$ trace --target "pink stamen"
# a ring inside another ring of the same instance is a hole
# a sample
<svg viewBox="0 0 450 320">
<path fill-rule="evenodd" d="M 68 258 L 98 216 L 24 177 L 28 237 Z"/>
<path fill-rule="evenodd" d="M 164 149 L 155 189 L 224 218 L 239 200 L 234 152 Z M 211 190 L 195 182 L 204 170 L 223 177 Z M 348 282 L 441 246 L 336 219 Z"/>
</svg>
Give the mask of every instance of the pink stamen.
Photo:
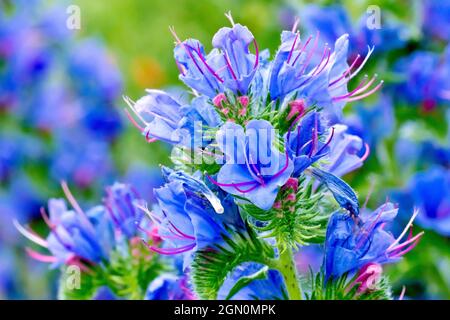
<svg viewBox="0 0 450 320">
<path fill-rule="evenodd" d="M 295 59 L 292 64 L 292 66 L 294 66 L 302 53 L 303 53 L 310 42 L 312 38 L 312 36 L 309 36 L 309 37 L 304 45 L 297 55 Z"/>
<path fill-rule="evenodd" d="M 204 73 L 203 71 L 198 64 L 192 53 L 184 43 L 180 41 L 180 40 L 176 34 L 175 30 L 173 27 L 169 27 L 169 29 L 172 34 L 176 40 L 178 45 L 181 45 L 193 62 L 202 75 L 204 75 Z"/>
<path fill-rule="evenodd" d="M 167 255 L 173 255 L 183 253 L 192 250 L 196 245 L 195 243 L 178 248 L 165 248 L 167 249 L 159 248 L 155 247 L 148 244 L 147 242 L 143 241 L 143 242 L 147 247 L 150 250 L 160 254 Z"/>
<path fill-rule="evenodd" d="M 57 258 L 53 256 L 49 255 L 45 255 L 38 252 L 28 247 L 26 247 L 25 250 L 28 255 L 32 258 L 38 261 L 48 263 L 53 263 L 57 261 Z"/>
<path fill-rule="evenodd" d="M 371 150 L 370 151 L 370 147 L 366 142 L 365 145 L 365 150 L 366 148 L 364 155 L 360 158 L 363 163 L 366 159 L 367 159 L 370 154 Z"/>
<path fill-rule="evenodd" d="M 136 128 L 142 132 L 145 130 L 142 126 L 140 126 L 137 122 L 131 115 L 127 109 L 124 109 L 124 111 L 127 117 L 130 121 Z"/>
<path fill-rule="evenodd" d="M 180 234 L 182 236 L 186 238 L 191 240 L 195 240 L 196 238 L 192 236 L 186 234 L 176 227 L 173 223 L 169 221 L 170 225 L 174 228 L 176 232 Z"/>
<path fill-rule="evenodd" d="M 297 30 L 298 26 L 298 25 L 300 21 L 299 17 L 296 17 L 293 25 L 292 28 L 291 32 L 293 33 Z"/>
<path fill-rule="evenodd" d="M 234 188 L 238 191 L 242 193 L 246 193 L 250 192 L 254 190 L 258 187 L 259 187 L 258 183 L 255 182 L 255 184 L 252 188 L 251 186 L 250 188 L 245 190 L 238 187 L 239 186 L 234 186 Z"/>
<path fill-rule="evenodd" d="M 331 142 L 334 136 L 335 129 L 333 126 L 331 129 L 332 131 L 330 136 L 328 140 L 327 141 L 316 154 L 321 154 L 321 153 Z"/>
<path fill-rule="evenodd" d="M 299 77 L 299 76 L 303 75 L 309 65 L 314 54 L 317 48 L 318 43 L 320 36 L 320 31 L 317 31 L 316 40 L 315 38 L 314 44 L 309 53 L 306 59 L 300 72 L 297 76 Z"/>
<path fill-rule="evenodd" d="M 342 75 L 338 78 L 332 81 L 329 85 L 329 87 L 331 87 L 339 82 L 343 79 L 349 74 L 356 64 L 359 59 L 360 59 L 360 56 L 359 53 L 352 63 Z"/>
<path fill-rule="evenodd" d="M 51 230 L 55 229 L 55 225 L 52 223 L 47 214 L 44 208 L 42 207 L 41 206 L 40 211 L 41 215 L 43 219 L 46 224 Z"/>
<path fill-rule="evenodd" d="M 358 86 L 353 90 L 344 95 L 339 96 L 335 97 L 332 98 L 333 101 L 338 101 L 346 99 L 353 96 L 356 93 L 365 85 L 368 79 L 368 78 L 366 75 L 364 78 Z"/>
<path fill-rule="evenodd" d="M 48 244 L 46 240 L 45 240 L 40 236 L 32 230 L 24 227 L 16 220 L 14 218 L 13 223 L 13 224 L 18 231 L 25 237 L 31 241 L 43 247 L 47 248 Z"/>
<path fill-rule="evenodd" d="M 258 182 L 255 181 L 252 181 L 236 183 L 229 183 L 231 184 L 224 183 L 220 183 L 213 179 L 211 176 L 207 175 L 206 176 L 210 181 L 212 183 L 220 187 L 234 187 L 239 186 L 237 187 L 244 186 L 252 185 Z"/>
<path fill-rule="evenodd" d="M 297 32 L 295 37 L 291 48 L 288 56 L 287 63 L 288 65 L 290 62 L 290 60 L 292 56 L 297 40 L 299 36 L 299 33 Z"/>
<path fill-rule="evenodd" d="M 151 138 L 150 135 L 151 134 L 150 131 L 151 130 L 147 130 L 147 132 L 145 138 L 148 143 L 152 143 L 157 141 L 159 139 L 155 138 Z"/>
<path fill-rule="evenodd" d="M 193 49 L 192 50 L 197 53 L 198 56 L 202 62 L 208 70 L 219 82 L 223 83 L 224 81 L 223 79 L 218 76 L 218 75 L 213 69 L 207 62 L 205 58 L 203 56 L 201 52 L 200 46 L 198 43 L 198 47 L 197 50 Z"/>
<path fill-rule="evenodd" d="M 415 236 L 410 238 L 406 241 L 401 244 L 396 245 L 396 246 L 389 249 L 386 251 L 391 255 L 397 255 L 397 252 L 404 248 L 405 247 L 417 241 L 423 236 L 424 232 L 421 232 Z"/>
<path fill-rule="evenodd" d="M 236 74 L 235 74 L 228 57 L 228 55 L 225 51 L 224 56 L 224 58 L 228 68 L 234 80 L 237 80 Z"/>
<path fill-rule="evenodd" d="M 420 240 L 421 239 L 417 239 L 414 243 L 404 250 L 395 254 L 390 257 L 394 258 L 398 258 L 401 257 L 416 247 Z"/>
<path fill-rule="evenodd" d="M 258 66 L 259 62 L 259 48 L 256 40 L 254 37 L 253 41 L 255 49 L 255 61 L 254 68 L 255 70 Z"/>
<path fill-rule="evenodd" d="M 326 51 L 328 51 L 327 57 L 325 62 L 323 66 L 322 66 L 319 71 L 319 68 L 323 61 L 325 57 L 323 55 L 321 62 L 317 65 L 316 69 L 313 73 L 312 76 L 316 76 L 320 75 L 327 65 L 328 65 L 331 54 L 331 49 L 326 46 L 324 47 L 327 49 L 324 53 L 326 56 Z"/>
<path fill-rule="evenodd" d="M 406 288 L 407 287 L 403 286 L 398 300 L 402 300 L 404 299 L 405 291 L 406 293 Z"/>
<path fill-rule="evenodd" d="M 61 181 L 61 186 L 65 195 L 69 202 L 75 210 L 80 216 L 81 218 L 85 223 L 86 227 L 90 229 L 93 235 L 94 234 L 96 233 L 94 228 L 92 224 L 87 216 L 81 208 L 73 195 L 68 187 L 67 183 L 65 181 Z"/>
<path fill-rule="evenodd" d="M 288 152 L 286 149 L 285 156 L 285 164 L 283 168 L 272 177 L 274 179 L 281 175 L 282 174 L 286 171 L 289 165 L 289 161 Z"/>
<path fill-rule="evenodd" d="M 351 102 L 363 99 L 371 95 L 377 91 L 381 88 L 384 82 L 383 79 L 377 86 L 368 92 L 360 96 L 358 96 L 347 99 L 347 102 Z"/>
</svg>

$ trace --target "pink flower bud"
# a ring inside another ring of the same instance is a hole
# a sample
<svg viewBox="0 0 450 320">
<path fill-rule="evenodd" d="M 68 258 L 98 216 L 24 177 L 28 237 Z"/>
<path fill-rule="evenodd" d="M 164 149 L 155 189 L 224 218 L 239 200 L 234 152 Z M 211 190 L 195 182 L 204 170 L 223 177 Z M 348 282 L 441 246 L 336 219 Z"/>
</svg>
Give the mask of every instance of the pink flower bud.
<svg viewBox="0 0 450 320">
<path fill-rule="evenodd" d="M 288 121 L 292 119 L 294 116 L 303 114 L 305 110 L 305 104 L 304 100 L 300 99 L 296 100 L 295 100 L 289 103 L 290 109 L 287 119 Z"/>
<path fill-rule="evenodd" d="M 284 188 L 289 189 L 289 188 L 293 189 L 296 193 L 298 190 L 298 179 L 292 177 L 288 179 L 284 186 Z"/>
<path fill-rule="evenodd" d="M 278 201 L 274 203 L 273 206 L 274 209 L 281 209 L 282 205 L 280 201 Z"/>
<path fill-rule="evenodd" d="M 227 102 L 227 99 L 224 93 L 219 93 L 218 95 L 213 98 L 213 103 L 216 107 L 221 108 L 223 107 L 222 104 Z"/>
<path fill-rule="evenodd" d="M 245 108 L 247 107 L 249 103 L 249 99 L 248 96 L 241 96 L 237 98 L 239 99 L 238 100 L 241 105 Z"/>
<path fill-rule="evenodd" d="M 296 197 L 295 193 L 291 193 L 287 195 L 287 200 L 291 202 L 295 202 L 296 201 Z"/>
<path fill-rule="evenodd" d="M 370 263 L 366 265 L 359 271 L 358 276 L 352 285 L 352 288 L 355 284 L 359 284 L 358 293 L 362 293 L 368 290 L 372 290 L 376 288 L 376 286 L 380 279 L 382 272 L 382 268 L 380 264 L 374 263 Z"/>
</svg>

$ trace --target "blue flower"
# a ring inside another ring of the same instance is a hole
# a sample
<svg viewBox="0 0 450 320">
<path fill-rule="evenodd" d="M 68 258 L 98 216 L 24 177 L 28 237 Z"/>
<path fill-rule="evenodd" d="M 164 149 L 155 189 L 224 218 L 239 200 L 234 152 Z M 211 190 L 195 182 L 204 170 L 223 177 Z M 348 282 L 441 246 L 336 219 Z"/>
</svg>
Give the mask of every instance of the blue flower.
<svg viewBox="0 0 450 320">
<path fill-rule="evenodd" d="M 85 260 L 92 263 L 99 263 L 108 259 L 110 251 L 114 242 L 113 237 L 113 230 L 111 222 L 104 208 L 100 206 L 93 207 L 85 213 L 68 210 L 64 201 L 60 199 L 51 199 L 49 202 L 49 218 L 50 226 L 52 231 L 47 239 L 48 245 L 48 249 L 56 259 L 57 264 L 68 263 L 75 257 Z"/>
<path fill-rule="evenodd" d="M 353 273 L 370 263 L 384 264 L 398 261 L 403 255 L 414 248 L 423 234 L 422 232 L 413 237 L 410 235 L 407 240 L 401 243 L 400 242 L 407 232 L 418 212 L 413 215 L 411 219 L 400 236 L 396 238 L 389 232 L 384 229 L 384 225 L 393 221 L 397 215 L 398 209 L 391 203 L 387 202 L 372 212 L 365 212 L 355 219 L 348 215 L 340 212 L 335 212 L 331 217 L 328 224 L 325 243 L 325 250 L 324 269 L 327 278 L 334 277 L 339 277 L 346 273 Z"/>
<path fill-rule="evenodd" d="M 329 152 L 324 158 L 324 163 L 320 165 L 321 169 L 339 177 L 360 168 L 369 155 L 370 150 L 367 144 L 365 146 L 361 139 L 357 136 L 346 133 L 348 126 L 336 124 L 333 128 L 334 135 L 329 144 Z"/>
<path fill-rule="evenodd" d="M 433 230 L 445 236 L 450 236 L 450 172 L 446 169 L 438 167 L 434 167 L 426 171 L 418 173 L 413 176 L 409 182 L 407 188 L 403 192 L 404 196 L 399 199 L 408 208 L 414 206 L 419 209 L 419 213 L 417 217 L 417 223 L 425 228 Z"/>
<path fill-rule="evenodd" d="M 376 74 L 370 81 L 366 76 L 356 88 L 348 93 L 347 84 L 363 67 L 372 53 L 372 48 L 368 53 L 365 59 L 360 64 L 358 68 L 354 70 L 359 57 L 348 67 L 347 60 L 349 42 L 347 33 L 336 39 L 333 50 L 325 44 L 321 58 L 317 62 L 313 59 L 318 46 L 320 33 L 317 34 L 313 42 L 310 36 L 303 44 L 298 32 L 283 31 L 281 38 L 282 43 L 273 61 L 269 76 L 269 91 L 271 99 L 281 101 L 292 96 L 296 99 L 303 99 L 307 105 L 317 105 L 321 107 L 329 120 L 335 123 L 341 118 L 344 105 L 348 102 L 359 100 L 375 92 L 382 86 L 382 82 L 372 88 L 371 87 L 376 79 Z"/>
<path fill-rule="evenodd" d="M 192 177 L 180 171 L 173 171 L 164 167 L 164 172 L 168 181 L 164 186 L 154 190 L 158 205 L 153 212 L 147 212 L 158 228 L 158 233 L 165 242 L 166 247 L 162 248 L 154 246 L 149 246 L 150 249 L 158 253 L 172 255 L 200 249 L 223 241 L 223 235 L 230 235 L 226 228 L 243 228 L 243 222 L 233 201 L 226 198 L 220 199 L 199 179 L 198 175 Z"/>
<path fill-rule="evenodd" d="M 422 10 L 423 14 L 423 28 L 425 32 L 429 35 L 439 38 L 446 41 L 450 41 L 450 23 L 448 18 L 450 14 L 450 1 L 446 0 L 436 1 L 430 0 L 426 0 L 422 2 L 423 6 Z"/>
<path fill-rule="evenodd" d="M 72 130 L 68 130 L 56 136 L 54 154 L 51 160 L 50 167 L 51 176 L 56 180 L 66 180 L 75 182 L 78 186 L 85 188 L 95 183 L 99 183 L 104 180 L 107 183 L 111 183 L 110 179 L 114 179 L 115 174 L 116 174 L 113 161 L 109 152 L 109 144 L 103 141 L 90 139 L 85 132 Z"/>
<path fill-rule="evenodd" d="M 160 90 L 147 90 L 147 95 L 141 98 L 136 103 L 132 103 L 128 98 L 126 101 L 130 107 L 141 120 L 145 124 L 145 128 L 141 128 L 142 133 L 146 137 L 147 141 L 152 142 L 156 140 L 161 140 L 173 144 L 177 144 L 181 142 L 181 137 L 178 130 L 179 124 L 183 117 L 181 110 L 182 105 L 168 94 Z"/>
<path fill-rule="evenodd" d="M 400 98 L 414 105 L 420 105 L 424 111 L 431 111 L 441 104 L 446 105 L 450 104 L 450 100 L 447 96 L 450 89 L 447 79 L 450 75 L 450 47 L 448 47 L 442 56 L 434 52 L 422 51 L 417 51 L 406 57 L 399 59 L 394 66 L 394 70 L 400 74 L 402 80 L 398 85 L 394 87 L 395 96 Z"/>
<path fill-rule="evenodd" d="M 302 119 L 297 128 L 292 131 L 290 131 L 285 135 L 286 147 L 294 164 L 293 176 L 298 177 L 302 174 L 304 170 L 326 155 L 329 151 L 328 145 L 333 139 L 333 132 L 331 135 L 327 143 L 320 142 L 318 137 L 325 133 L 326 128 L 323 125 L 320 119 L 320 114 L 316 112 L 311 112 Z"/>
<path fill-rule="evenodd" d="M 232 300 L 272 300 L 285 298 L 286 292 L 281 274 L 275 270 L 263 270 L 264 266 L 256 263 L 244 263 L 234 269 L 231 273 L 225 280 L 218 293 L 218 299 L 221 300 L 228 298 Z M 257 278 L 253 280 L 247 285 L 229 297 L 231 289 L 233 288 L 237 281 L 245 277 L 251 276 L 259 272 L 265 272 L 265 278 Z"/>
<path fill-rule="evenodd" d="M 331 43 L 335 41 L 344 33 L 348 33 L 353 40 L 350 50 L 351 56 L 355 56 L 361 51 L 370 46 L 375 46 L 378 53 L 388 52 L 403 46 L 406 39 L 405 30 L 405 26 L 399 24 L 393 23 L 393 19 L 383 19 L 383 26 L 380 28 L 368 28 L 367 24 L 369 17 L 369 13 L 362 15 L 357 23 L 353 23 L 346 9 L 340 5 L 320 6 L 312 4 L 304 7 L 299 13 L 302 23 L 306 30 L 310 31 L 319 30 L 323 38 L 323 41 Z"/>
<path fill-rule="evenodd" d="M 96 40 L 89 39 L 78 42 L 71 51 L 68 60 L 67 69 L 73 79 L 74 87 L 78 96 L 85 97 L 89 99 L 99 99 L 103 102 L 114 101 L 118 96 L 122 89 L 122 81 L 120 73 L 115 63 L 102 44 Z"/>
<path fill-rule="evenodd" d="M 39 261 L 51 263 L 55 267 L 65 264 L 72 264 L 77 265 L 83 270 L 88 270 L 90 265 L 97 264 L 107 261 L 114 244 L 113 224 L 104 207 L 98 206 L 91 208 L 85 213 L 80 207 L 64 183 L 63 188 L 69 200 L 73 206 L 75 210 L 69 210 L 66 205 L 65 201 L 61 199 L 50 199 L 48 205 L 49 217 L 42 208 L 42 215 L 44 219 L 51 231 L 45 240 L 32 231 L 14 221 L 15 226 L 25 237 L 48 250 L 52 255 L 46 255 L 29 248 L 26 249 L 29 255 Z"/>
<path fill-rule="evenodd" d="M 177 44 L 174 51 L 174 56 L 177 64 L 180 70 L 180 79 L 187 85 L 196 91 L 212 99 L 218 94 L 224 92 L 226 88 L 236 94 L 245 95 L 248 93 L 250 85 L 256 73 L 259 62 L 259 55 L 257 46 L 254 38 L 248 28 L 234 22 L 232 28 L 225 27 L 220 29 L 213 38 L 212 42 L 214 49 L 208 54 L 206 54 L 203 46 L 198 40 L 191 39 L 181 42 L 176 35 L 172 28 L 172 32 L 177 40 Z M 248 47 L 254 42 L 256 50 L 256 55 L 251 54 Z"/>
<path fill-rule="evenodd" d="M 247 27 L 235 23 L 232 28 L 225 27 L 220 29 L 214 36 L 212 41 L 213 47 L 220 49 L 223 58 L 223 63 L 227 65 L 226 72 L 220 73 L 224 80 L 224 86 L 237 94 L 246 95 L 256 72 L 258 64 L 258 56 L 250 53 L 249 47 L 252 43 L 256 44 L 254 37 Z"/>
<path fill-rule="evenodd" d="M 136 206 L 139 205 L 143 205 L 143 201 L 140 197 L 137 192 L 132 186 L 119 183 L 115 183 L 110 187 L 106 188 L 106 197 L 104 200 L 104 205 L 117 229 L 121 231 L 126 237 L 131 238 L 135 236 L 137 232 L 137 226 L 141 223 L 142 213 Z"/>
<path fill-rule="evenodd" d="M 225 163 L 221 168 L 217 176 L 217 182 L 210 178 L 211 182 L 212 181 L 228 193 L 244 197 L 263 210 L 267 210 L 271 208 L 277 195 L 279 187 L 285 184 L 293 171 L 294 167 L 288 156 L 288 151 L 284 154 L 276 149 L 274 145 L 275 139 L 275 132 L 271 124 L 264 120 L 251 120 L 246 126 L 245 133 L 242 127 L 229 121 L 221 127 L 216 136 L 219 147 L 225 156 Z"/>
<path fill-rule="evenodd" d="M 163 273 L 151 282 L 148 287 L 145 296 L 144 300 L 195 300 L 195 295 L 191 290 L 188 285 L 188 281 L 187 276 L 180 276 L 180 277 L 167 273 Z"/>
</svg>

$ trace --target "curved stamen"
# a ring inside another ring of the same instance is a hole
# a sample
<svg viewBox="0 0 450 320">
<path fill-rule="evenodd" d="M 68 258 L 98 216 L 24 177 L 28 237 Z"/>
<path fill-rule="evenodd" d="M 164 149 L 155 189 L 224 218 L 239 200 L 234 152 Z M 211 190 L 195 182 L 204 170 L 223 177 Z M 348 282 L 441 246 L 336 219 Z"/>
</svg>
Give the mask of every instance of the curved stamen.
<svg viewBox="0 0 450 320">
<path fill-rule="evenodd" d="M 45 240 L 33 231 L 24 227 L 15 219 L 14 218 L 13 223 L 14 227 L 25 237 L 31 241 L 43 247 L 47 248 L 48 244 L 46 240 Z"/>
<path fill-rule="evenodd" d="M 326 44 L 324 48 L 324 52 L 320 62 L 316 67 L 314 73 L 313 71 L 312 76 L 315 76 L 321 74 L 321 73 L 325 68 L 328 65 L 331 54 L 331 48 L 329 48 L 327 44 Z M 320 71 L 319 72 L 319 67 L 320 67 L 325 59 L 325 56 L 327 56 L 325 63 L 320 69 Z"/>
<path fill-rule="evenodd" d="M 353 78 L 362 70 L 369 59 L 374 50 L 374 45 L 371 49 L 369 45 L 368 48 L 368 53 L 367 53 L 365 58 L 360 65 L 356 71 L 350 74 L 349 79 L 349 80 Z"/>
<path fill-rule="evenodd" d="M 358 86 L 354 89 L 346 94 L 340 96 L 334 97 L 331 99 L 334 101 L 339 101 L 351 97 L 357 92 L 367 83 L 368 77 L 369 76 L 365 75 L 364 78 Z"/>
<path fill-rule="evenodd" d="M 259 61 L 259 47 L 255 38 L 254 37 L 253 42 L 255 49 L 255 63 L 253 68 L 254 70 L 258 67 Z"/>
<path fill-rule="evenodd" d="M 288 56 L 287 62 L 289 65 L 290 61 L 290 60 L 292 56 L 296 43 L 299 36 L 299 33 L 297 32 L 292 45 Z"/>
<path fill-rule="evenodd" d="M 387 249 L 388 251 L 392 248 L 396 246 L 405 235 L 409 228 L 412 226 L 413 222 L 419 213 L 419 210 L 414 210 L 414 212 L 406 226 L 400 235 Z"/>
<path fill-rule="evenodd" d="M 218 76 L 218 75 L 213 69 L 207 62 L 205 58 L 205 56 L 204 58 L 201 52 L 200 45 L 199 43 L 198 46 L 197 50 L 188 46 L 192 50 L 197 53 L 198 56 L 202 62 L 208 70 L 219 82 L 223 83 L 224 81 L 223 79 Z"/>
<path fill-rule="evenodd" d="M 420 240 L 419 238 L 407 248 L 404 250 L 399 252 L 394 255 L 391 256 L 391 258 L 398 258 L 404 255 L 416 247 Z M 418 234 L 421 236 L 424 234 L 422 233 L 423 234 Z"/>
<path fill-rule="evenodd" d="M 256 181 L 252 181 L 236 183 L 228 183 L 230 184 L 224 183 L 220 183 L 207 174 L 206 173 L 206 177 L 210 180 L 210 182 L 220 187 L 236 187 L 252 185 L 257 183 Z"/>
<path fill-rule="evenodd" d="M 366 142 L 365 145 L 365 149 L 366 149 L 364 154 L 360 159 L 361 161 L 365 161 L 368 157 L 370 154 L 370 147 Z"/>
<path fill-rule="evenodd" d="M 55 256 L 47 255 L 42 254 L 28 247 L 26 247 L 25 250 L 28 255 L 32 258 L 38 261 L 46 263 L 53 263 L 57 261 L 57 259 Z"/>
<path fill-rule="evenodd" d="M 329 87 L 331 87 L 339 82 L 343 79 L 349 74 L 356 64 L 359 59 L 360 59 L 360 55 L 358 54 L 356 58 L 354 59 L 352 63 L 342 75 L 336 79 L 332 81 L 329 85 Z"/>
<path fill-rule="evenodd" d="M 272 179 L 274 179 L 281 175 L 282 174 L 286 171 L 289 165 L 289 161 L 288 152 L 286 149 L 285 154 L 285 164 L 283 168 L 278 172 L 272 176 Z"/>
<path fill-rule="evenodd" d="M 178 248 L 158 248 L 150 245 L 145 241 L 143 241 L 143 242 L 149 250 L 153 251 L 160 254 L 167 255 L 173 255 L 183 253 L 191 250 L 197 245 L 194 243 Z"/>
<path fill-rule="evenodd" d="M 235 74 L 230 62 L 229 59 L 227 52 L 224 52 L 224 58 L 228 68 L 233 78 L 233 79 L 237 81 L 237 79 L 236 74 Z"/>
<path fill-rule="evenodd" d="M 313 56 L 317 48 L 318 43 L 320 36 L 320 31 L 317 31 L 317 33 L 313 46 L 309 52 L 307 57 L 304 63 L 300 72 L 297 76 L 298 77 L 299 77 L 304 74 L 304 73 L 309 65 Z"/>
<path fill-rule="evenodd" d="M 330 135 L 330 136 L 327 141 L 320 149 L 316 154 L 319 154 L 320 155 L 323 150 L 330 144 L 334 136 L 335 129 L 333 126 L 331 129 L 332 131 Z"/>
<path fill-rule="evenodd" d="M 192 236 L 186 234 L 179 229 L 170 221 L 169 220 L 169 224 L 175 229 L 175 231 L 185 238 L 192 240 L 195 240 L 196 238 Z"/>
<path fill-rule="evenodd" d="M 248 189 L 244 190 L 238 187 L 239 186 L 234 186 L 234 188 L 238 191 L 242 193 L 247 193 L 252 191 L 258 187 L 260 186 L 256 183 L 255 186 L 251 187 Z"/>
<path fill-rule="evenodd" d="M 383 79 L 376 87 L 364 94 L 359 96 L 355 96 L 347 99 L 346 101 L 349 102 L 351 102 L 363 99 L 371 95 L 377 91 L 383 86 L 384 82 Z"/>
<path fill-rule="evenodd" d="M 303 53 L 310 42 L 312 38 L 312 36 L 309 36 L 309 37 L 304 45 L 297 55 L 295 59 L 292 64 L 292 66 L 294 66 L 301 55 Z"/>
<path fill-rule="evenodd" d="M 137 123 L 137 122 L 131 115 L 127 109 L 124 109 L 124 111 L 127 117 L 133 125 L 134 126 L 140 131 L 143 132 L 145 129 Z"/>
<path fill-rule="evenodd" d="M 351 96 L 354 96 L 358 94 L 360 94 L 367 90 L 373 83 L 377 78 L 378 76 L 376 73 L 371 79 L 365 86 L 361 88 L 356 92 Z"/>
<path fill-rule="evenodd" d="M 150 135 L 151 134 L 150 130 L 147 130 L 147 132 L 145 138 L 148 143 L 152 143 L 157 141 L 158 139 L 155 137 L 151 138 Z"/>
</svg>

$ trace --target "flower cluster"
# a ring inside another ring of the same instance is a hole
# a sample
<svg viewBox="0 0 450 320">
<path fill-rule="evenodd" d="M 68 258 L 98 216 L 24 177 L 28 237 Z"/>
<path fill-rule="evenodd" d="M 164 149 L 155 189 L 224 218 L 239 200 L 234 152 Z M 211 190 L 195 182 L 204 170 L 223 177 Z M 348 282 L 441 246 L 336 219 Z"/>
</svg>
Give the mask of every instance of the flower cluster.
<svg viewBox="0 0 450 320">
<path fill-rule="evenodd" d="M 379 90 L 384 81 L 377 82 L 377 77 L 365 77 L 353 88 L 349 89 L 349 83 L 362 70 L 372 51 L 360 62 L 347 63 L 350 38 L 346 33 L 337 38 L 333 46 L 321 43 L 319 34 L 302 39 L 295 23 L 292 29 L 281 33 L 281 44 L 271 61 L 267 50 L 260 51 L 257 41 L 248 28 L 237 23 L 227 14 L 232 26 L 220 29 L 212 39 L 213 50 L 208 53 L 197 39 L 182 41 L 171 27 L 175 42 L 174 57 L 180 73 L 179 77 L 191 90 L 193 97 L 190 102 L 182 102 L 164 91 L 148 89 L 146 95 L 135 102 L 129 98 L 125 99 L 131 110 L 127 115 L 149 143 L 160 140 L 173 146 L 172 158 L 176 168 L 161 168 L 167 184 L 154 190 L 156 202 L 152 205 L 138 205 L 156 228 L 160 243 L 144 242 L 150 251 L 166 256 L 182 256 L 184 272 L 188 274 L 197 298 L 265 299 L 280 298 L 300 299 L 309 295 L 301 291 L 297 273 L 293 267 L 293 249 L 325 240 L 326 253 L 322 271 L 325 278 L 324 287 L 331 286 L 338 277 L 355 275 L 355 282 L 348 282 L 345 291 L 357 287 L 357 297 L 385 291 L 375 283 L 368 286 L 365 275 L 373 269 L 368 266 L 394 262 L 416 245 L 422 232 L 400 243 L 404 233 L 397 238 L 383 229 L 384 223 L 395 219 L 397 210 L 390 202 L 371 213 L 365 209 L 361 215 L 358 198 L 352 188 L 339 177 L 361 167 L 370 154 L 370 146 L 351 133 L 343 122 L 343 109 L 347 103 L 360 100 Z M 150 297 L 185 297 L 182 289 L 179 293 L 173 286 L 178 278 L 168 275 L 153 286 L 159 290 Z M 415 214 L 406 228 L 411 226 Z M 328 210 L 338 208 L 333 214 Z"/>
<path fill-rule="evenodd" d="M 125 96 L 128 118 L 144 138 L 142 143 L 165 142 L 172 148 L 173 169 L 162 165 L 161 173 L 165 183 L 153 189 L 153 197 L 141 196 L 132 186 L 117 183 L 107 188 L 102 204 L 84 212 L 63 182 L 63 189 L 73 210 L 68 208 L 64 200 L 51 199 L 42 216 L 50 231 L 46 239 L 16 221 L 15 226 L 23 235 L 50 252 L 27 248 L 29 255 L 54 267 L 78 267 L 87 283 L 83 283 L 82 298 L 173 299 L 392 299 L 391 287 L 381 266 L 398 262 L 418 244 L 424 232 L 413 233 L 413 223 L 423 210 L 431 219 L 417 218 L 420 224 L 434 226 L 433 217 L 447 218 L 448 204 L 445 197 L 435 197 L 432 206 L 425 191 L 430 183 L 448 191 L 448 179 L 416 177 L 410 185 L 423 198 L 418 211 L 408 207 L 413 214 L 398 233 L 398 206 L 388 201 L 372 211 L 367 208 L 369 197 L 361 207 L 357 193 L 343 177 L 360 169 L 368 161 L 372 161 L 371 152 L 386 135 L 366 132 L 363 122 L 345 116 L 347 105 L 364 99 L 379 91 L 384 84 L 376 76 L 360 75 L 375 50 L 370 46 L 365 58 L 360 57 L 361 42 L 375 44 L 376 35 L 348 27 L 345 14 L 336 9 L 330 18 L 349 34 L 325 27 L 312 35 L 301 36 L 296 19 L 292 28 L 281 33 L 281 43 L 271 58 L 268 50 L 261 50 L 255 37 L 247 27 L 235 22 L 230 13 L 226 14 L 232 26 L 219 29 L 212 39 L 212 50 L 208 52 L 200 41 L 193 39 L 181 40 L 173 28 L 169 28 L 175 40 L 174 57 L 180 79 L 188 88 L 189 99 L 183 101 L 165 91 L 148 88 L 146 95 L 135 101 Z M 322 265 L 301 281 L 294 254 L 318 243 L 324 248 Z M 320 18 L 327 16 L 313 8 L 308 24 L 323 24 Z M 382 39 L 396 36 L 397 28 L 382 33 Z M 368 126 L 377 126 L 375 113 L 366 118 Z M 446 69 L 435 73 L 438 82 L 446 77 Z M 63 288 L 63 297 L 71 298 L 75 293 Z M 88 92 L 93 88 L 82 84 L 80 90 Z M 391 50 L 404 44 L 390 42 Z M 409 66 L 414 74 L 424 70 Z M 423 96 L 426 90 L 409 92 Z M 388 88 L 393 92 L 404 83 Z M 433 99 L 441 88 L 433 88 Z M 81 76 L 86 75 L 82 68 L 78 68 Z"/>
</svg>

